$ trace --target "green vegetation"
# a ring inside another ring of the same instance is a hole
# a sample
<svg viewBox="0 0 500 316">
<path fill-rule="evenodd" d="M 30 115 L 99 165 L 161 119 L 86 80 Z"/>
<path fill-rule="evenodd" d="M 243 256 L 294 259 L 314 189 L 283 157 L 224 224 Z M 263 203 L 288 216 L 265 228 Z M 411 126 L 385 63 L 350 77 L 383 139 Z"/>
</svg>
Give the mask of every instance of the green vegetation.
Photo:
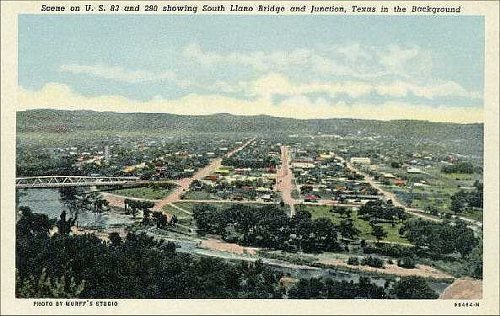
<svg viewBox="0 0 500 316">
<path fill-rule="evenodd" d="M 363 257 L 361 261 L 360 262 L 361 265 L 364 265 L 377 268 L 383 268 L 384 262 L 382 259 L 376 257 L 370 256 L 366 257 Z"/>
<path fill-rule="evenodd" d="M 163 211 L 174 216 L 178 219 L 179 224 L 180 224 L 194 228 L 194 221 L 192 215 L 192 214 L 187 213 L 177 208 L 170 205 L 166 205 L 163 207 Z"/>
<path fill-rule="evenodd" d="M 141 187 L 127 188 L 118 189 L 110 191 L 112 193 L 128 197 L 135 198 L 155 200 L 164 198 L 169 195 L 176 186 L 174 183 L 159 183 L 157 184 L 152 184 L 145 186 Z"/>
<path fill-rule="evenodd" d="M 217 200 L 220 199 L 213 194 L 209 192 L 201 191 L 189 191 L 185 193 L 184 193 L 182 197 L 182 199 L 191 200 Z"/>
<path fill-rule="evenodd" d="M 400 268 L 401 267 L 408 269 L 412 269 L 415 268 L 416 262 L 415 258 L 414 258 L 410 256 L 405 256 L 405 257 L 398 259 L 397 264 Z"/>
<path fill-rule="evenodd" d="M 238 204 L 229 203 L 223 202 L 218 204 L 215 200 L 213 203 L 202 203 L 190 202 L 178 201 L 180 202 L 175 202 L 174 204 L 191 213 L 193 213 L 194 209 L 199 205 L 206 205 L 217 208 L 218 209 L 224 210 L 229 208 L 230 207 Z"/>
<path fill-rule="evenodd" d="M 356 266 L 360 264 L 358 257 L 352 256 L 348 258 L 347 264 Z"/>
<path fill-rule="evenodd" d="M 480 208 L 482 212 L 483 204 L 483 184 L 478 181 L 474 183 L 475 190 L 472 192 L 466 192 L 461 190 L 454 194 L 451 198 L 451 211 L 455 213 L 455 214 L 462 213 L 466 210 L 470 210 L 476 208 Z"/>
<path fill-rule="evenodd" d="M 320 218 L 312 219 L 311 214 L 304 211 L 298 211 L 292 218 L 288 217 L 284 209 L 271 205 L 267 205 L 260 207 L 254 207 L 247 205 L 234 205 L 224 210 L 208 205 L 199 205 L 194 208 L 193 215 L 200 234 L 210 233 L 220 235 L 224 240 L 241 244 L 290 251 L 318 252 L 339 250 L 340 246 L 337 240 L 338 232 L 336 225 L 330 220 L 326 218 Z"/>
<path fill-rule="evenodd" d="M 348 217 L 339 212 L 335 212 L 336 209 L 325 205 L 309 205 L 301 204 L 296 206 L 296 210 L 304 210 L 310 212 L 313 218 L 319 218 L 323 217 L 331 219 L 333 223 L 339 225 L 343 219 L 351 219 L 355 228 L 359 231 L 358 237 L 361 239 L 376 241 L 376 237 L 372 235 L 372 228 L 368 220 L 358 215 L 358 210 L 353 208 Z M 400 235 L 399 231 L 403 224 L 401 223 L 378 223 L 388 235 L 382 240 L 389 242 L 393 242 L 405 244 L 409 244 L 409 241 L 405 237 Z"/>
<path fill-rule="evenodd" d="M 329 279 L 312 278 L 310 279 L 301 279 L 289 293 L 289 298 L 314 299 L 323 299 L 327 298 L 332 299 L 358 298 L 373 299 L 395 298 L 402 299 L 434 299 L 438 298 L 438 294 L 434 292 L 423 278 L 415 277 L 406 277 L 391 284 L 387 282 L 385 286 L 381 287 L 374 284 L 367 278 L 361 277 L 358 282 L 336 281 Z"/>
<path fill-rule="evenodd" d="M 396 282 L 393 290 L 375 285 L 366 277 L 361 277 L 358 282 L 335 281 L 329 278 L 315 279 L 301 279 L 287 291 L 280 281 L 283 275 L 267 267 L 259 260 L 254 263 L 248 262 L 228 262 L 218 258 L 200 257 L 176 252 L 176 245 L 171 242 L 164 242 L 145 235 L 129 233 L 124 239 L 117 232 L 109 235 L 109 242 L 105 242 L 91 234 L 73 236 L 57 234 L 49 237 L 49 231 L 52 225 L 46 216 L 31 213 L 29 209 L 25 209 L 16 227 L 16 297 L 23 298 L 157 298 L 287 298 L 307 299 L 312 298 L 391 298 L 408 296 Z M 419 281 L 412 295 L 430 298 L 425 281 Z"/>
<path fill-rule="evenodd" d="M 455 173 L 466 174 L 470 174 L 474 173 L 474 167 L 472 163 L 468 162 L 458 162 L 458 163 L 450 165 L 446 165 L 441 168 L 442 173 Z"/>
<path fill-rule="evenodd" d="M 46 227 L 51 226 L 46 222 L 45 229 L 31 230 L 23 224 L 17 226 L 16 252 L 17 260 L 16 296 L 34 298 L 74 297 L 79 298 L 256 298 L 282 298 L 282 291 L 279 282 L 281 275 L 267 268 L 260 262 L 253 263 L 241 262 L 240 264 L 228 263 L 216 258 L 199 257 L 175 252 L 176 246 L 170 242 L 165 243 L 146 236 L 129 233 L 124 240 L 116 234 L 110 236 L 111 242 L 103 242 L 94 235 L 86 235 L 74 236 L 57 234 L 50 238 Z M 38 217 L 32 219 L 33 214 L 27 212 L 23 215 L 25 224 L 38 221 Z"/>
<path fill-rule="evenodd" d="M 432 290 L 423 278 L 412 276 L 410 277 L 404 277 L 399 281 L 394 284 L 392 291 L 393 295 L 400 299 L 435 299 L 440 296 Z"/>
<path fill-rule="evenodd" d="M 380 287 L 370 282 L 369 278 L 360 278 L 358 283 L 343 281 L 336 281 L 329 279 L 310 278 L 312 279 L 301 279 L 289 293 L 289 298 L 306 299 L 339 299 L 354 298 L 377 299 L 389 298 L 383 287 Z"/>
<path fill-rule="evenodd" d="M 429 252 L 439 256 L 456 253 L 464 257 L 470 254 L 479 241 L 474 235 L 473 231 L 469 228 L 462 221 L 457 222 L 452 225 L 445 223 L 438 223 L 426 221 L 419 219 L 411 219 L 401 229 L 401 233 L 405 235 L 411 243 L 420 248 L 424 248 Z"/>
</svg>

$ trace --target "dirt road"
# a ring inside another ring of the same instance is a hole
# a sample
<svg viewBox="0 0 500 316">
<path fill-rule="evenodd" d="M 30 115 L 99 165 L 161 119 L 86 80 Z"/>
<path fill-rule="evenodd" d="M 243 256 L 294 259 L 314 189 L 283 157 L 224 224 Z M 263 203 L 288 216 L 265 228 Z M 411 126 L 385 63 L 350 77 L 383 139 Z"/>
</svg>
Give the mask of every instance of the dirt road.
<svg viewBox="0 0 500 316">
<path fill-rule="evenodd" d="M 288 146 L 280 146 L 281 154 L 281 165 L 277 173 L 277 182 L 276 186 L 278 191 L 281 192 L 283 201 L 286 204 L 290 207 L 291 212 L 290 216 L 293 216 L 295 213 L 295 205 L 299 202 L 292 197 L 293 183 L 293 174 L 291 170 L 290 165 L 291 158 Z"/>
<path fill-rule="evenodd" d="M 406 212 L 418 217 L 428 220 L 436 222 L 442 222 L 442 220 L 425 214 L 427 213 L 420 209 L 408 207 L 404 205 L 398 201 L 395 194 L 383 189 L 380 183 L 376 182 L 372 177 L 365 173 L 361 171 L 348 162 L 346 162 L 347 167 L 356 172 L 364 176 L 366 182 L 367 182 L 382 193 L 383 193 L 386 198 L 392 200 L 393 204 L 400 207 L 404 208 Z M 458 216 L 452 216 L 470 224 L 469 227 L 479 234 L 482 228 L 482 223 L 471 219 Z M 344 158 L 338 157 L 340 159 L 344 162 Z"/>
<path fill-rule="evenodd" d="M 153 210 L 158 211 L 162 211 L 163 206 L 175 202 L 180 201 L 181 195 L 189 190 L 189 187 L 194 180 L 200 180 L 209 175 L 222 166 L 222 158 L 217 158 L 212 160 L 208 165 L 198 170 L 192 177 L 180 179 L 175 183 L 178 185 L 175 190 L 171 192 L 168 196 L 163 199 L 158 201 L 153 208 Z M 255 140 L 255 138 L 252 138 L 237 148 L 226 154 L 225 157 L 230 157 L 239 151 L 243 149 Z"/>
</svg>

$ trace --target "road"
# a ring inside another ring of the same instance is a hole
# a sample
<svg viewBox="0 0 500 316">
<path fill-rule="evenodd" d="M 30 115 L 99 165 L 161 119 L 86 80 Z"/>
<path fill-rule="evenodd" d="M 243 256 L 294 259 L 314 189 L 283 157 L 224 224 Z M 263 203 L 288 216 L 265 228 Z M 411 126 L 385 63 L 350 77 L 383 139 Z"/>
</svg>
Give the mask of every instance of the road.
<svg viewBox="0 0 500 316">
<path fill-rule="evenodd" d="M 345 161 L 341 156 L 335 156 L 343 163 L 345 162 L 347 167 L 348 168 L 364 176 L 366 182 L 382 193 L 386 198 L 391 200 L 395 206 L 402 207 L 406 212 L 418 217 L 428 220 L 436 222 L 442 222 L 442 220 L 431 216 L 426 214 L 426 212 L 420 209 L 408 207 L 399 202 L 394 193 L 386 190 L 382 187 L 380 183 L 375 181 L 371 176 L 361 171 L 350 163 Z M 458 218 L 470 224 L 471 224 L 470 228 L 477 232 L 482 229 L 482 224 L 481 222 L 466 218 L 457 216 L 454 216 L 454 218 Z"/>
<path fill-rule="evenodd" d="M 192 177 L 186 178 L 181 179 L 176 182 L 177 186 L 169 195 L 155 203 L 153 210 L 158 211 L 162 211 L 163 206 L 179 201 L 182 194 L 188 191 L 190 186 L 192 182 L 196 180 L 200 180 L 209 175 L 222 166 L 222 158 L 216 158 L 211 161 L 208 165 L 198 170 Z M 243 149 L 255 140 L 255 138 L 252 138 L 237 148 L 226 154 L 224 157 L 230 157 L 236 153 Z"/>
<path fill-rule="evenodd" d="M 292 197 L 293 183 L 293 174 L 290 167 L 291 158 L 289 148 L 288 146 L 280 146 L 281 154 L 281 165 L 277 172 L 276 183 L 277 191 L 281 192 L 282 198 L 284 203 L 289 206 L 290 210 L 290 216 L 293 216 L 295 213 L 295 205 L 299 202 Z"/>
</svg>

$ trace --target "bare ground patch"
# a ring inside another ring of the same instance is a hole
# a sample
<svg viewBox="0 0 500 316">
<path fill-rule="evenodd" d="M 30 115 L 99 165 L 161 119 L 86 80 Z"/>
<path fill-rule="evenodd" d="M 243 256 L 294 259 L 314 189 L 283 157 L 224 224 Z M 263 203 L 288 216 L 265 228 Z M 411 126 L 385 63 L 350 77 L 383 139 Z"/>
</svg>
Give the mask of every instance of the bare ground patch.
<svg viewBox="0 0 500 316">
<path fill-rule="evenodd" d="M 234 254 L 243 254 L 256 255 L 256 252 L 257 248 L 247 247 L 241 246 L 236 244 L 228 243 L 218 240 L 213 239 L 209 239 L 207 240 L 203 240 L 200 245 L 201 248 L 203 248 L 220 251 L 233 253 Z"/>
<path fill-rule="evenodd" d="M 326 265 L 347 267 L 352 269 L 356 269 L 362 271 L 372 272 L 402 276 L 420 276 L 422 277 L 439 279 L 446 278 L 453 278 L 453 276 L 432 267 L 425 265 L 416 265 L 416 267 L 412 269 L 407 269 L 397 266 L 397 264 L 385 264 L 383 268 L 377 268 L 366 266 L 358 266 L 350 265 L 343 259 L 337 259 L 323 258 L 318 261 L 318 263 Z"/>
<path fill-rule="evenodd" d="M 482 280 L 473 279 L 469 278 L 461 278 L 455 280 L 450 286 L 446 288 L 442 294 L 441 293 L 440 299 L 482 299 Z"/>
</svg>

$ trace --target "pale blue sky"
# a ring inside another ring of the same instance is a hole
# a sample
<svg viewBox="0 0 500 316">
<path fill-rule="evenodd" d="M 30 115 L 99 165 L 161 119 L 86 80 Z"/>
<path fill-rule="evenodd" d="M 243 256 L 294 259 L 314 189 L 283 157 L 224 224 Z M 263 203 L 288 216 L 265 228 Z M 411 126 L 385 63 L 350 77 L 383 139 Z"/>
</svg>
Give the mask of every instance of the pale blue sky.
<svg viewBox="0 0 500 316">
<path fill-rule="evenodd" d="M 484 23 L 482 17 L 453 17 L 421 16 L 415 17 L 360 16 L 249 16 L 157 15 L 153 16 L 37 15 L 20 15 L 19 20 L 19 86 L 28 92 L 40 91 L 46 84 L 57 84 L 69 89 L 75 94 L 82 97 L 121 96 L 134 102 L 147 102 L 151 100 L 178 100 L 190 95 L 216 95 L 236 100 L 251 101 L 265 99 L 278 106 L 282 100 L 304 100 L 325 106 L 360 104 L 369 107 L 389 103 L 398 103 L 423 107 L 461 107 L 482 108 L 484 80 Z"/>
</svg>

